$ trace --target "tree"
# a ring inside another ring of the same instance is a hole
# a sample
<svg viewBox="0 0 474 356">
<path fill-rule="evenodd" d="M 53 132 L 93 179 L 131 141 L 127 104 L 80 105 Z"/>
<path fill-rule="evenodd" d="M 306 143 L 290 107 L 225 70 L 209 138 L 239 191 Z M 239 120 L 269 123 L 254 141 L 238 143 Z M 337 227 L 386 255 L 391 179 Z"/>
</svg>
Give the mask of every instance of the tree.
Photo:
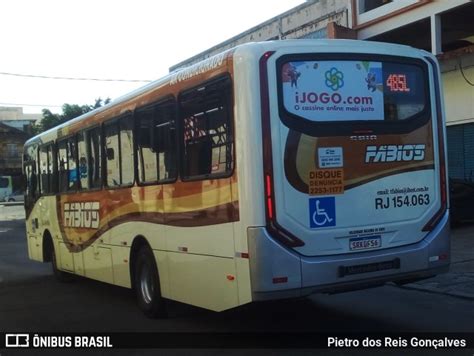
<svg viewBox="0 0 474 356">
<path fill-rule="evenodd" d="M 100 98 L 96 98 L 94 105 L 83 105 L 71 104 L 65 103 L 62 107 L 62 114 L 56 114 L 52 113 L 49 109 L 42 109 L 42 117 L 41 121 L 33 126 L 33 133 L 38 134 L 45 131 L 58 125 L 66 122 L 84 114 L 93 110 L 101 107 L 110 103 L 111 99 L 109 97 L 104 101 Z"/>
<path fill-rule="evenodd" d="M 40 123 L 36 125 L 40 130 L 36 133 L 39 133 L 48 130 L 48 129 L 53 127 L 59 125 L 61 121 L 60 115 L 58 114 L 54 114 L 48 109 L 43 109 L 42 112 L 43 117 L 42 118 Z"/>
</svg>

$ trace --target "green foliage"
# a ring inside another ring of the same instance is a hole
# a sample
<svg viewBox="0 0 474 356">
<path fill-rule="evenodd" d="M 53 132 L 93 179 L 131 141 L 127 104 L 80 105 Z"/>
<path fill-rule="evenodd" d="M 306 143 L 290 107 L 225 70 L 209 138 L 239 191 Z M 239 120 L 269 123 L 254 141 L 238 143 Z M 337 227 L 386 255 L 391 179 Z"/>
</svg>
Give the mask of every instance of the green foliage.
<svg viewBox="0 0 474 356">
<path fill-rule="evenodd" d="M 56 126 L 64 123 L 79 116 L 110 103 L 111 99 L 109 98 L 105 99 L 105 101 L 100 98 L 95 100 L 94 105 L 83 105 L 71 104 L 65 103 L 62 107 L 62 114 L 56 114 L 52 113 L 49 109 L 42 109 L 42 117 L 41 122 L 33 126 L 33 134 L 38 134 Z"/>
</svg>

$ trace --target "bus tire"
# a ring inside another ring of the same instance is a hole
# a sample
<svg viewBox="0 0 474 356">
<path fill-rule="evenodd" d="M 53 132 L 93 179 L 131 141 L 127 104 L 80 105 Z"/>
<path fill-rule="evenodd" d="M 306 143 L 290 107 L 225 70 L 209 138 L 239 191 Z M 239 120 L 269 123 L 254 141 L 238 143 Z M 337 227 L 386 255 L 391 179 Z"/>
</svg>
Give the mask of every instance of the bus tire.
<svg viewBox="0 0 474 356">
<path fill-rule="evenodd" d="M 158 271 L 155 259 L 151 249 L 147 246 L 142 246 L 138 252 L 136 259 L 134 275 L 134 287 L 137 299 L 138 306 L 147 317 L 152 318 L 164 318 L 167 316 L 165 300 L 161 296 L 160 284 Z"/>
<path fill-rule="evenodd" d="M 59 270 L 57 264 L 57 259 L 55 251 L 54 245 L 51 238 L 48 239 L 49 249 L 49 255 L 51 260 L 52 270 L 55 277 L 59 282 L 64 283 L 68 283 L 73 281 L 73 275 L 69 273 Z"/>
</svg>

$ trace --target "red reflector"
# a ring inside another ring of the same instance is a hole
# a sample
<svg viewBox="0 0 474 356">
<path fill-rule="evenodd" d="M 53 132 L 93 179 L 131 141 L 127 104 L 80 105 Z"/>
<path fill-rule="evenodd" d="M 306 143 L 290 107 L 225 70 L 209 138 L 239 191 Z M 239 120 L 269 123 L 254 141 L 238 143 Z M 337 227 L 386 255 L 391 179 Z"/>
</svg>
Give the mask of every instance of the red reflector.
<svg viewBox="0 0 474 356">
<path fill-rule="evenodd" d="M 448 257 L 448 254 L 441 254 L 443 255 L 439 255 L 439 260 L 444 260 L 448 259 L 449 255 Z"/>
<path fill-rule="evenodd" d="M 273 218 L 273 210 L 272 191 L 272 186 L 271 177 L 268 173 L 265 177 L 266 188 L 267 208 L 268 213 L 268 217 L 271 221 Z"/>
<path fill-rule="evenodd" d="M 271 179 L 270 175 L 266 175 L 266 191 L 267 197 L 270 197 L 272 193 L 271 186 Z"/>
<path fill-rule="evenodd" d="M 235 280 L 235 277 L 232 275 L 228 275 L 226 276 L 227 280 L 231 281 Z"/>
<path fill-rule="evenodd" d="M 269 196 L 269 198 L 267 198 L 268 217 L 269 219 L 273 219 L 273 205 L 272 200 Z"/>
<path fill-rule="evenodd" d="M 283 283 L 287 283 L 288 281 L 288 277 L 276 277 L 272 279 L 273 283 L 274 284 Z"/>
<path fill-rule="evenodd" d="M 249 254 L 247 253 L 240 252 L 236 252 L 235 256 L 238 258 L 244 258 L 248 259 L 249 258 Z"/>
</svg>

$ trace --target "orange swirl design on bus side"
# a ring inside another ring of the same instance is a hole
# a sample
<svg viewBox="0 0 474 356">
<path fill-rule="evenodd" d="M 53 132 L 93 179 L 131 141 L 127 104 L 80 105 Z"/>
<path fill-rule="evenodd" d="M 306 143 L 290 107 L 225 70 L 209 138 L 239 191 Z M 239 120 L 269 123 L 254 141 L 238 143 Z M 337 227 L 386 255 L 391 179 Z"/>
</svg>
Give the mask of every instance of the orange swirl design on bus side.
<svg viewBox="0 0 474 356">
<path fill-rule="evenodd" d="M 125 223 L 135 221 L 179 227 L 192 227 L 213 225 L 234 222 L 239 220 L 239 207 L 238 200 L 234 199 L 237 195 L 237 185 L 235 176 L 228 179 L 221 179 L 193 182 L 177 182 L 173 184 L 151 186 L 124 188 L 58 195 L 56 199 L 59 223 L 63 241 L 71 252 L 80 252 L 89 246 L 106 232 L 112 228 Z M 79 205 L 83 208 L 86 203 L 88 207 L 92 206 L 91 202 L 100 202 L 99 215 L 100 219 L 97 228 L 90 228 L 90 211 L 82 211 L 75 216 L 72 227 L 68 220 L 70 211 L 65 211 L 65 207 L 71 207 L 72 212 L 75 205 Z M 83 225 L 84 220 L 88 221 L 87 227 Z"/>
</svg>

